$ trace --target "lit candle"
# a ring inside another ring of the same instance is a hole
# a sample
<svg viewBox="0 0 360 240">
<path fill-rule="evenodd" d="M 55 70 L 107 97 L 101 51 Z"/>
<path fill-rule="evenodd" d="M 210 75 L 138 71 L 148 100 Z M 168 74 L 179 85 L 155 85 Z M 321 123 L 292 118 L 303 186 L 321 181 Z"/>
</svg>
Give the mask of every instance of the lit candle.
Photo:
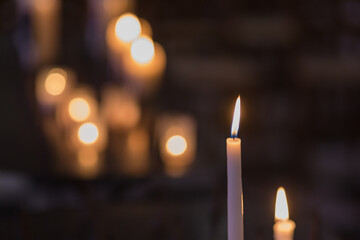
<svg viewBox="0 0 360 240">
<path fill-rule="evenodd" d="M 159 141 L 160 155 L 163 162 L 164 162 L 166 174 L 172 177 L 182 177 L 187 171 L 191 165 L 194 160 L 196 153 L 196 123 L 192 116 L 188 115 L 174 115 L 172 116 L 166 115 L 161 117 L 160 117 L 157 123 L 157 131 L 159 135 Z"/>
<path fill-rule="evenodd" d="M 123 55 L 123 60 L 124 68 L 125 72 L 131 81 L 130 84 L 138 87 L 141 91 L 150 93 L 155 90 L 164 72 L 166 65 L 166 54 L 164 49 L 159 43 L 155 42 L 149 37 L 145 35 L 140 36 L 140 37 L 133 41 L 128 52 Z"/>
<path fill-rule="evenodd" d="M 285 191 L 283 187 L 280 187 L 277 191 L 276 201 L 275 206 L 275 223 L 273 227 L 274 235 L 274 240 L 293 240 L 293 237 L 295 226 L 295 222 L 289 219 L 289 214 L 287 201 Z"/>
<path fill-rule="evenodd" d="M 53 108 L 57 104 L 63 101 L 66 96 L 67 96 L 71 89 L 74 84 L 75 77 L 73 72 L 69 69 L 65 68 L 61 68 L 55 67 L 57 68 L 45 68 L 40 71 L 37 75 L 36 80 L 36 96 L 39 103 L 41 107 L 48 108 Z"/>
<path fill-rule="evenodd" d="M 99 119 L 90 121 L 78 124 L 71 129 L 71 141 L 68 141 L 68 145 L 69 149 L 76 151 L 84 147 L 90 147 L 100 152 L 106 148 L 108 136 L 107 135 L 107 129 L 105 124 Z"/>
<path fill-rule="evenodd" d="M 81 123 L 87 121 L 95 119 L 98 117 L 98 104 L 96 100 L 94 91 L 90 88 L 85 86 L 81 86 L 72 90 L 64 100 L 58 104 L 56 111 L 56 119 L 60 126 L 65 127 L 69 127 L 77 123 Z"/>
<path fill-rule="evenodd" d="M 231 137 L 227 139 L 227 164 L 228 186 L 228 240 L 244 240 L 243 208 L 243 201 L 241 165 L 241 139 L 237 137 L 239 127 L 240 119 L 240 95 L 237 99 L 234 111 L 233 120 L 231 130 Z"/>
<path fill-rule="evenodd" d="M 107 44 L 110 51 L 111 58 L 115 58 L 116 62 L 115 61 L 115 66 L 119 64 L 119 57 L 121 60 L 121 55 L 126 51 L 128 51 L 131 45 L 132 41 L 139 37 L 142 31 L 140 21 L 137 16 L 131 13 L 127 13 L 122 15 L 116 19 L 112 20 L 108 25 L 107 29 L 106 38 Z"/>
</svg>

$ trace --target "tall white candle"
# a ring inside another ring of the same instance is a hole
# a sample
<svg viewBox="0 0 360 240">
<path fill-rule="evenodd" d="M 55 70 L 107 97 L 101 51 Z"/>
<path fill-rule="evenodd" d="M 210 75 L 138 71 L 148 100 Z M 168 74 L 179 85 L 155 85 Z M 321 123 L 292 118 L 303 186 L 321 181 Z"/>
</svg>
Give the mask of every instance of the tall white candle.
<svg viewBox="0 0 360 240">
<path fill-rule="evenodd" d="M 228 240 L 244 240 L 243 208 L 243 201 L 241 160 L 241 139 L 237 137 L 239 127 L 240 119 L 240 95 L 237 99 L 235 106 L 233 119 L 231 131 L 231 137 L 227 139 L 227 165 L 228 187 Z"/>
<path fill-rule="evenodd" d="M 274 240 L 293 240 L 293 236 L 295 227 L 295 222 L 289 219 L 289 214 L 287 200 L 285 191 L 283 187 L 281 187 L 277 190 L 277 194 L 275 208 L 275 223 L 273 227 L 274 235 Z"/>
</svg>

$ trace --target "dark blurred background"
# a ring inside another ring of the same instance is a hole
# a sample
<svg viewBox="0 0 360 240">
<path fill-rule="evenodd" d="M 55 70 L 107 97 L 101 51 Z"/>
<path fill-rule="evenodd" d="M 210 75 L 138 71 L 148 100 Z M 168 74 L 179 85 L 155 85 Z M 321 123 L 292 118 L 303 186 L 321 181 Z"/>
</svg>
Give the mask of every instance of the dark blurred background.
<svg viewBox="0 0 360 240">
<path fill-rule="evenodd" d="M 105 150 L 105 170 L 89 180 L 57 171 L 55 161 L 57 154 L 42 127 L 43 117 L 37 103 L 34 89 L 37 71 L 45 64 L 33 61 L 35 42 L 33 25 L 26 0 L 0 0 L 0 7 L 0 198 L 0 238 L 5 239 L 67 239 L 104 239 L 225 240 L 227 235 L 226 210 L 226 148 L 225 139 L 229 136 L 233 105 L 239 93 L 242 100 L 242 113 L 239 135 L 242 139 L 245 228 L 245 239 L 271 240 L 276 189 L 281 185 L 286 188 L 291 219 L 296 222 L 295 239 L 353 240 L 360 239 L 360 42 L 360 2 L 353 0 L 326 1 L 322 0 L 289 1 L 279 0 L 224 0 L 194 1 L 136 0 L 131 10 L 151 23 L 154 39 L 162 44 L 167 54 L 167 66 L 162 81 L 154 95 L 140 100 L 150 134 L 149 170 L 145 176 L 133 177 L 112 170 L 106 162 L 113 161 Z M 97 98 L 101 103 L 101 90 L 107 82 L 121 84 L 122 80 L 111 70 L 104 41 L 93 13 L 98 10 L 90 0 L 61 0 L 61 6 L 57 56 L 47 63 L 71 67 L 77 75 L 78 82 L 90 85 L 95 89 Z M 184 176 L 174 178 L 166 175 L 159 153 L 155 130 L 156 116 L 169 113 L 189 114 L 196 122 L 197 143 L 195 159 Z"/>
</svg>

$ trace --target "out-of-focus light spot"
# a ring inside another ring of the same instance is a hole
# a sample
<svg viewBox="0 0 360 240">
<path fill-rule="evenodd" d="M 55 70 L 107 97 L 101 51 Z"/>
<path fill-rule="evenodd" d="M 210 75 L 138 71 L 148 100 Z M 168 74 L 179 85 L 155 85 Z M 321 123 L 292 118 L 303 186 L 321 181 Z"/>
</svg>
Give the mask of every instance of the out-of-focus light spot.
<svg viewBox="0 0 360 240">
<path fill-rule="evenodd" d="M 124 42 L 130 42 L 137 38 L 141 33 L 141 26 L 139 20 L 135 15 L 130 13 L 126 13 L 118 18 L 118 19 L 115 26 L 115 33 L 118 39 Z"/>
<path fill-rule="evenodd" d="M 97 126 L 93 123 L 89 123 L 89 122 L 81 125 L 78 131 L 78 136 L 80 141 L 85 144 L 87 145 L 92 144 L 96 142 L 99 136 L 99 132 Z"/>
<path fill-rule="evenodd" d="M 166 151 L 172 155 L 177 156 L 182 154 L 186 151 L 187 147 L 187 143 L 185 138 L 179 135 L 176 135 L 169 138 L 166 143 Z"/>
<path fill-rule="evenodd" d="M 149 63 L 153 60 L 155 53 L 154 43 L 153 42 L 149 37 L 144 36 L 137 39 L 132 43 L 130 51 L 131 51 L 131 56 L 135 62 L 139 63 L 140 64 L 145 64 Z"/>
<path fill-rule="evenodd" d="M 62 74 L 58 73 L 50 73 L 47 77 L 44 84 L 45 84 L 45 88 L 46 90 L 50 95 L 57 96 L 63 93 L 64 90 L 66 86 L 66 79 Z"/>
<path fill-rule="evenodd" d="M 75 98 L 71 100 L 68 107 L 69 114 L 71 118 L 72 119 L 78 122 L 86 120 L 89 116 L 91 111 L 90 108 L 89 104 L 85 99 L 81 98 Z"/>
</svg>

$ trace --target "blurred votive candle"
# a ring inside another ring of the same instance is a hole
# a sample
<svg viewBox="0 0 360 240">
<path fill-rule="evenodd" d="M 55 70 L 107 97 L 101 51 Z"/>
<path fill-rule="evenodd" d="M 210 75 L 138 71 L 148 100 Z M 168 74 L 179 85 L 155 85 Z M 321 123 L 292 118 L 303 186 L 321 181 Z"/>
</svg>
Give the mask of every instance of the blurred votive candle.
<svg viewBox="0 0 360 240">
<path fill-rule="evenodd" d="M 240 119 L 240 95 L 236 101 L 233 118 L 231 130 L 231 137 L 226 139 L 227 147 L 227 159 L 228 197 L 228 240 L 244 240 L 243 205 L 242 177 L 241 156 L 241 139 L 237 137 L 239 127 Z"/>
<path fill-rule="evenodd" d="M 273 227 L 274 235 L 274 240 L 293 240 L 294 231 L 295 227 L 296 226 L 294 221 L 290 220 L 289 217 L 288 205 L 285 191 L 283 187 L 280 187 L 277 191 L 276 201 L 275 206 L 275 223 Z"/>
<path fill-rule="evenodd" d="M 196 153 L 196 125 L 194 120 L 191 116 L 185 115 L 178 115 L 176 116 L 164 116 L 160 118 L 157 124 L 157 128 L 160 136 L 160 151 L 161 157 L 165 165 L 166 174 L 172 177 L 180 177 L 184 175 L 193 161 Z"/>
<path fill-rule="evenodd" d="M 96 176 L 100 173 L 101 167 L 101 160 L 98 152 L 95 148 L 86 146 L 80 148 L 77 153 L 77 167 L 76 169 L 78 174 L 82 177 L 87 178 L 91 178 Z"/>
<path fill-rule="evenodd" d="M 164 49 L 159 43 L 153 42 L 153 40 L 147 36 L 143 35 L 142 36 L 133 41 L 131 45 L 130 50 L 128 54 L 124 54 L 123 57 L 124 69 L 126 73 L 131 79 L 133 84 L 139 87 L 142 91 L 149 92 L 155 89 L 157 84 L 161 78 L 166 66 L 166 54 Z"/>
<path fill-rule="evenodd" d="M 131 92 L 124 88 L 122 88 L 112 85 L 110 85 L 103 89 L 102 94 L 101 110 L 101 114 L 103 118 L 109 126 L 111 128 L 117 130 L 123 130 L 130 129 L 136 126 L 140 120 L 141 114 L 141 109 L 136 99 Z"/>
<path fill-rule="evenodd" d="M 98 104 L 95 98 L 95 95 L 92 90 L 86 87 L 78 87 L 72 91 L 68 95 L 65 100 L 60 103 L 57 107 L 57 120 L 59 124 L 65 127 L 68 127 L 74 124 L 83 122 L 97 118 Z"/>
<path fill-rule="evenodd" d="M 102 121 L 98 120 L 92 120 L 78 124 L 72 128 L 71 135 L 71 140 L 68 144 L 69 148 L 76 151 L 85 147 L 89 148 L 90 147 L 95 150 L 100 152 L 106 148 L 107 142 L 107 130 L 106 125 L 104 125 Z"/>
<path fill-rule="evenodd" d="M 113 55 L 114 61 L 119 60 L 116 54 L 123 54 L 125 50 L 128 50 L 130 46 L 132 41 L 139 37 L 141 33 L 141 25 L 140 21 L 134 14 L 130 13 L 125 13 L 118 18 L 111 21 L 107 27 L 106 38 L 107 44 L 110 51 Z M 116 63 L 119 64 L 119 62 Z"/>
<path fill-rule="evenodd" d="M 152 40 L 148 37 L 147 36 L 143 36 L 133 41 L 130 50 L 132 59 L 137 63 L 141 65 L 151 64 L 149 63 L 153 60 L 155 53 L 154 44 Z"/>
<path fill-rule="evenodd" d="M 39 103 L 43 106 L 51 107 L 58 103 L 62 101 L 69 92 L 72 87 L 73 83 L 73 75 L 70 70 L 66 70 L 62 68 L 55 67 L 53 68 L 46 68 L 40 71 L 36 78 L 36 96 Z"/>
</svg>

